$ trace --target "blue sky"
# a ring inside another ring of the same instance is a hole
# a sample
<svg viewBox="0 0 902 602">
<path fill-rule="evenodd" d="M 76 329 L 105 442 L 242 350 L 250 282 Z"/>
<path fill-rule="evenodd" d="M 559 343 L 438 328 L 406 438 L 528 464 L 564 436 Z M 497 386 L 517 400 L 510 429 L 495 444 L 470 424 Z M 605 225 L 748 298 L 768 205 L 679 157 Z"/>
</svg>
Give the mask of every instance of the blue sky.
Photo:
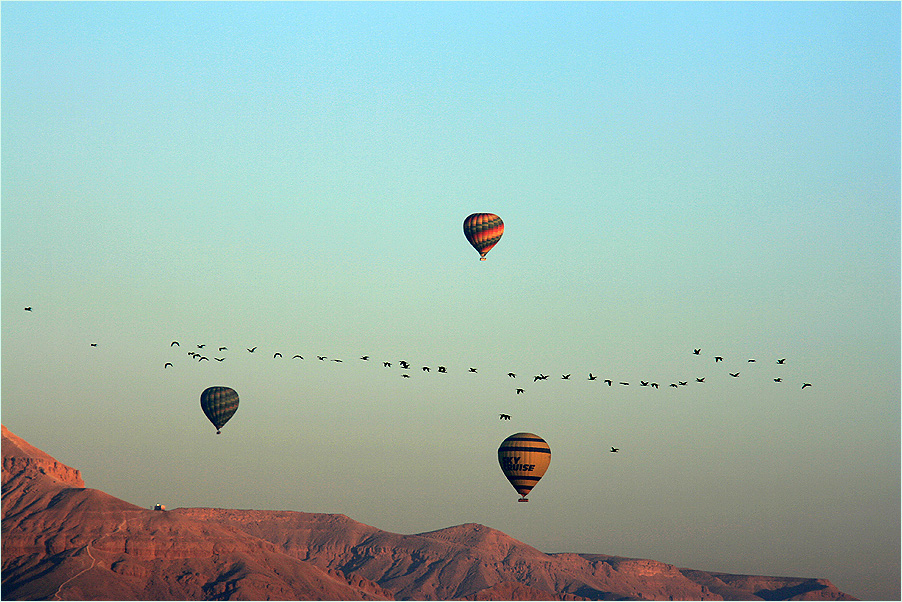
<svg viewBox="0 0 902 602">
<path fill-rule="evenodd" d="M 652 558 L 686 567 L 731 572 L 825 577 L 858 598 L 899 597 L 900 201 L 900 9 L 897 3 L 2 3 L 2 419 L 10 430 L 83 472 L 86 483 L 135 503 L 338 512 L 385 530 L 412 533 L 468 522 L 483 522 L 540 549 Z M 523 505 L 497 467 L 496 446 L 517 430 L 544 436 L 554 452 L 549 472 Z M 461 223 L 472 212 L 496 212 L 506 223 L 505 235 L 483 263 L 463 238 Z M 218 438 L 197 407 L 201 390 L 212 385 L 234 386 L 242 398 L 238 412 Z M 198 344 L 228 347 L 224 362 L 196 362 L 185 355 Z M 402 380 L 400 359 L 415 366 Z"/>
</svg>

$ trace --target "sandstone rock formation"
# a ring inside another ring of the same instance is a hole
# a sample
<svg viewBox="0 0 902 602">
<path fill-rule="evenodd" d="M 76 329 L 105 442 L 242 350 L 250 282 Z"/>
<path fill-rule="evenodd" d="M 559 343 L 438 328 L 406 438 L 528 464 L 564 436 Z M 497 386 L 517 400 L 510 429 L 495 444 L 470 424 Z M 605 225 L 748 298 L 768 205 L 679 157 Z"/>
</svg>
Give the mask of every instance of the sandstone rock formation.
<svg viewBox="0 0 902 602">
<path fill-rule="evenodd" d="M 585 554 L 546 554 L 489 526 L 466 524 L 414 535 L 393 534 L 339 515 L 294 512 L 189 508 L 160 512 L 142 508 L 84 486 L 78 471 L 64 465 L 3 428 L 2 523 L 2 599 L 84 600 L 89 599 L 147 600 L 242 599 L 344 600 L 410 599 L 521 600 L 585 600 L 640 599 L 753 600 L 758 599 L 853 600 L 824 579 L 746 576 L 697 571 L 649 560 Z"/>
</svg>

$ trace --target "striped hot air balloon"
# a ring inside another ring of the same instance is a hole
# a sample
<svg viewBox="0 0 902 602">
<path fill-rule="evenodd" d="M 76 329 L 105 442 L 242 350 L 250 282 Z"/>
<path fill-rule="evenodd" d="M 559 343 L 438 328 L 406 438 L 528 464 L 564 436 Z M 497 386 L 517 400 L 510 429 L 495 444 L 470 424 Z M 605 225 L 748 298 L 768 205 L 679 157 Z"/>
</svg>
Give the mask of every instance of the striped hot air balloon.
<svg viewBox="0 0 902 602">
<path fill-rule="evenodd" d="M 521 495 L 519 502 L 528 502 L 527 495 L 545 473 L 550 463 L 551 457 L 551 450 L 547 443 L 540 437 L 531 433 L 521 432 L 510 436 L 504 440 L 498 450 L 498 459 L 503 472 L 517 492 Z"/>
<path fill-rule="evenodd" d="M 201 395 L 200 402 L 201 407 L 204 413 L 209 420 L 217 429 L 217 434 L 220 434 L 222 428 L 237 411 L 239 403 L 239 397 L 236 391 L 228 387 L 218 386 L 206 388 Z"/>
<path fill-rule="evenodd" d="M 504 224 L 500 217 L 491 213 L 473 213 L 466 218 L 463 223 L 463 229 L 465 236 L 470 243 L 480 254 L 480 260 L 484 261 L 488 252 L 499 242 L 504 230 Z"/>
</svg>

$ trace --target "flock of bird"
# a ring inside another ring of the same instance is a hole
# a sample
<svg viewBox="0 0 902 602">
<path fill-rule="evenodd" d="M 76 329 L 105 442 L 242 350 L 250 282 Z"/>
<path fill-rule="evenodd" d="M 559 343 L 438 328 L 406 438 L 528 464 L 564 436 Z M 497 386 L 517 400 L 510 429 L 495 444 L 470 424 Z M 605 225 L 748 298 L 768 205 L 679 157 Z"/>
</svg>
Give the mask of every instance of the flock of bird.
<svg viewBox="0 0 902 602">
<path fill-rule="evenodd" d="M 401 360 L 396 362 L 402 371 L 401 378 L 410 378 L 409 372 L 412 368 L 411 363 L 405 360 Z M 198 351 L 192 350 L 187 352 L 187 356 L 199 362 L 211 360 L 208 356 Z M 611 387 L 615 382 L 622 386 L 630 386 L 631 382 L 605 378 L 600 381 Z M 640 387 L 660 388 L 660 384 L 652 380 L 643 380 L 638 380 Z M 541 372 L 532 376 L 532 383 L 548 380 L 551 376 Z M 672 388 L 688 387 L 690 380 L 678 380 L 667 385 Z M 342 359 L 319 355 L 315 355 L 316 360 L 343 363 Z M 213 360 L 223 362 L 226 358 L 216 356 L 229 349 L 225 346 L 219 346 Z M 594 381 L 599 379 L 598 375 L 590 371 L 587 376 L 587 380 Z M 435 371 L 439 373 L 448 373 L 447 366 L 439 365 Z M 392 361 L 382 361 L 382 367 L 391 368 L 396 364 Z M 731 378 L 739 378 L 742 371 L 727 372 Z M 572 373 L 560 374 L 560 380 L 571 380 Z M 706 382 L 706 377 L 695 377 L 693 382 L 701 384 Z M 272 359 L 280 359 L 284 357 L 282 352 L 273 352 Z M 786 365 L 786 358 L 775 359 L 775 365 Z M 723 356 L 713 356 L 714 364 L 725 361 Z M 517 395 L 525 393 L 525 387 L 516 387 L 514 390 Z M 433 369 L 429 366 L 421 366 L 420 371 L 429 373 Z M 514 379 L 518 378 L 518 374 L 514 372 L 506 372 L 507 376 Z M 170 342 L 170 347 L 182 347 L 178 340 Z M 701 355 L 701 348 L 694 348 L 691 353 L 697 356 Z M 467 373 L 478 373 L 478 368 L 469 366 Z M 294 354 L 291 359 L 304 360 L 304 356 L 300 354 Z M 774 383 L 783 383 L 783 377 L 778 376 L 773 378 Z M 370 360 L 370 355 L 363 355 L 358 359 L 365 362 Z M 163 364 L 165 369 L 174 367 L 173 362 L 167 362 Z M 196 348 L 202 351 L 206 348 L 206 344 L 196 344 Z M 255 353 L 259 347 L 246 348 L 248 353 Z M 808 382 L 801 383 L 802 390 L 813 385 Z M 750 358 L 746 363 L 756 363 L 758 359 Z"/>
<path fill-rule="evenodd" d="M 210 360 L 210 355 L 215 362 L 224 362 L 227 358 L 225 353 L 230 349 L 226 346 L 209 347 L 205 344 L 195 344 L 193 348 L 186 352 L 186 356 L 198 363 Z M 396 362 L 401 371 L 401 378 L 410 378 L 411 362 L 404 360 Z M 611 388 L 616 383 L 622 386 L 630 386 L 631 382 L 605 378 L 600 381 Z M 319 355 L 309 356 L 321 362 L 343 363 L 342 359 Z M 691 379 L 669 382 L 669 388 L 679 388 L 688 386 Z M 650 379 L 638 381 L 641 387 L 659 388 L 659 383 Z M 548 380 L 551 376 L 541 372 L 532 376 L 532 383 Z M 174 369 L 176 364 L 172 361 L 166 361 L 163 365 L 163 370 Z M 382 368 L 393 368 L 395 361 L 381 361 Z M 440 365 L 435 368 L 438 373 L 448 373 L 447 366 Z M 712 357 L 715 364 L 724 362 L 724 356 L 716 355 Z M 598 381 L 598 376 L 590 371 L 587 376 L 588 381 Z M 272 359 L 276 360 L 285 358 L 281 352 L 276 351 L 272 355 Z M 257 353 L 258 346 L 244 348 L 248 354 Z M 774 365 L 786 365 L 787 358 L 777 358 Z M 511 414 L 500 413 L 499 420 L 511 420 Z M 560 380 L 571 380 L 572 373 L 560 374 Z M 291 356 L 291 360 L 305 360 L 304 356 L 298 353 Z M 517 387 L 513 390 L 518 395 L 525 393 L 526 387 Z M 181 347 L 179 340 L 174 340 L 170 343 L 169 348 Z M 701 356 L 702 348 L 692 348 L 692 355 Z M 700 384 L 707 382 L 705 377 L 695 377 L 694 382 Z M 730 377 L 739 378 L 742 371 L 728 372 Z M 517 372 L 507 372 L 506 375 L 511 379 L 518 379 Z M 361 355 L 358 360 L 366 362 L 370 361 L 370 355 Z M 783 383 L 783 376 L 773 377 L 774 383 Z M 423 372 L 431 372 L 432 368 L 424 365 L 419 368 Z M 466 373 L 478 373 L 477 368 L 469 366 Z M 809 382 L 802 382 L 801 389 L 814 386 Z M 619 453 L 619 448 L 612 446 L 609 453 Z M 751 357 L 746 363 L 757 363 L 757 359 Z M 27 306 L 24 311 L 33 312 L 33 307 Z M 98 343 L 92 341 L 89 347 L 98 347 Z"/>
</svg>

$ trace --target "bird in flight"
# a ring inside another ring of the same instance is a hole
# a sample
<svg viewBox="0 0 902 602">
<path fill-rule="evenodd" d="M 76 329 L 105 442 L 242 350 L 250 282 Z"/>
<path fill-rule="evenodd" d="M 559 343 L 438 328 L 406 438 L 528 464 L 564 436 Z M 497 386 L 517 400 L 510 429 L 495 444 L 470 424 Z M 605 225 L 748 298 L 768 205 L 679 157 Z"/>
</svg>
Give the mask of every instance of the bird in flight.
<svg viewBox="0 0 902 602">
<path fill-rule="evenodd" d="M 723 357 L 719 356 L 715 356 L 715 362 L 719 362 L 723 361 Z"/>
<path fill-rule="evenodd" d="M 23 309 L 26 311 L 32 312 L 30 311 L 32 311 L 32 307 L 30 306 L 28 306 Z"/>
<path fill-rule="evenodd" d="M 630 383 L 628 382 L 620 382 L 621 385 L 629 386 Z"/>
<path fill-rule="evenodd" d="M 326 358 L 326 356 L 317 356 L 317 357 L 320 361 L 324 361 Z"/>
<path fill-rule="evenodd" d="M 383 366 L 387 368 L 391 367 L 391 362 L 383 362 Z"/>
<path fill-rule="evenodd" d="M 254 346 L 253 348 L 248 348 L 247 350 L 248 352 L 253 353 L 256 349 L 258 347 Z"/>
<path fill-rule="evenodd" d="M 773 378 L 774 382 L 782 382 L 782 378 L 778 378 L 780 377 L 777 378 Z"/>
<path fill-rule="evenodd" d="M 640 386 L 648 386 L 649 384 L 649 382 L 647 381 L 641 381 L 640 379 Z"/>
<path fill-rule="evenodd" d="M 678 381 L 678 384 L 681 386 L 686 386 L 688 384 L 687 381 Z"/>
<path fill-rule="evenodd" d="M 167 367 L 171 367 L 174 365 L 170 362 L 166 362 L 164 365 L 164 369 L 169 368 Z"/>
<path fill-rule="evenodd" d="M 500 418 L 498 419 L 505 420 L 510 420 L 511 418 L 511 416 L 506 414 L 502 414 L 504 413 L 500 414 Z"/>
<path fill-rule="evenodd" d="M 332 359 L 333 362 L 342 363 L 343 361 L 344 360 L 338 359 Z"/>
<path fill-rule="evenodd" d="M 668 386 L 675 388 L 678 388 L 678 385 L 676 383 L 672 383 Z"/>
<path fill-rule="evenodd" d="M 784 358 L 780 359 L 779 359 L 775 362 L 778 364 L 785 364 L 786 359 Z"/>
<path fill-rule="evenodd" d="M 561 376 L 562 379 L 567 380 L 570 378 L 571 374 L 566 374 Z"/>
<path fill-rule="evenodd" d="M 444 366 L 440 366 L 437 368 L 438 372 L 442 373 L 446 373 L 446 369 Z"/>
<path fill-rule="evenodd" d="M 423 366 L 422 369 L 425 372 L 429 372 L 430 370 L 431 369 L 427 366 Z"/>
<path fill-rule="evenodd" d="M 361 360 L 369 360 L 369 356 L 367 355 L 365 355 L 360 357 Z"/>
<path fill-rule="evenodd" d="M 277 352 L 273 355 L 274 360 L 277 356 L 278 357 L 280 358 L 283 357 L 281 353 Z"/>
<path fill-rule="evenodd" d="M 611 453 L 617 453 L 619 452 L 619 448 L 613 447 L 612 445 L 611 449 Z"/>
<path fill-rule="evenodd" d="M 180 346 L 178 341 L 171 341 L 173 342 L 169 345 L 172 346 Z"/>
<path fill-rule="evenodd" d="M 749 359 L 748 362 L 751 363 L 756 362 L 756 360 L 754 359 Z"/>
<path fill-rule="evenodd" d="M 595 380 L 598 378 L 594 374 L 590 372 L 588 375 L 588 380 Z"/>
<path fill-rule="evenodd" d="M 696 381 L 696 382 L 703 383 L 705 381 L 705 377 L 698 378 L 697 376 Z"/>
<path fill-rule="evenodd" d="M 214 360 L 221 362 L 225 360 L 225 358 L 222 358 L 214 357 Z"/>
<path fill-rule="evenodd" d="M 522 388 L 517 388 L 516 391 L 517 394 L 520 394 L 524 393 L 525 390 Z"/>
<path fill-rule="evenodd" d="M 477 369 L 472 367 L 470 368 L 469 368 L 468 372 L 475 373 L 477 372 Z"/>
<path fill-rule="evenodd" d="M 803 383 L 802 387 L 800 388 L 804 389 L 804 388 L 812 386 L 812 384 L 810 383 Z"/>
<path fill-rule="evenodd" d="M 515 378 L 516 376 L 516 374 L 511 372 L 509 372 L 508 375 L 511 378 Z"/>
<path fill-rule="evenodd" d="M 696 355 L 700 355 L 701 349 L 699 348 L 695 348 L 693 351 L 694 354 Z"/>
<path fill-rule="evenodd" d="M 541 380 L 546 380 L 548 377 L 548 375 L 541 374 L 534 376 L 534 382 Z"/>
<path fill-rule="evenodd" d="M 406 361 L 400 361 L 399 364 L 403 369 L 408 369 L 409 367 L 409 363 Z"/>
<path fill-rule="evenodd" d="M 221 347 L 219 347 L 219 351 L 222 351 L 227 350 L 227 347 L 223 346 Z"/>
<path fill-rule="evenodd" d="M 612 380 L 610 379 L 605 379 L 604 381 L 608 386 L 612 386 Z"/>
<path fill-rule="evenodd" d="M 295 355 L 294 355 L 292 359 L 294 359 L 298 358 L 303 360 L 304 359 L 301 355 L 297 354 Z"/>
<path fill-rule="evenodd" d="M 198 343 L 197 348 L 204 348 L 205 346 L 205 344 L 199 344 Z"/>
<path fill-rule="evenodd" d="M 408 374 L 402 374 L 401 376 L 404 378 L 410 378 L 410 375 Z"/>
<path fill-rule="evenodd" d="M 657 389 L 659 387 L 658 383 L 652 382 L 651 385 L 652 387 Z"/>
<path fill-rule="evenodd" d="M 738 377 L 740 373 L 738 372 L 736 373 L 728 373 L 733 377 Z"/>
</svg>

